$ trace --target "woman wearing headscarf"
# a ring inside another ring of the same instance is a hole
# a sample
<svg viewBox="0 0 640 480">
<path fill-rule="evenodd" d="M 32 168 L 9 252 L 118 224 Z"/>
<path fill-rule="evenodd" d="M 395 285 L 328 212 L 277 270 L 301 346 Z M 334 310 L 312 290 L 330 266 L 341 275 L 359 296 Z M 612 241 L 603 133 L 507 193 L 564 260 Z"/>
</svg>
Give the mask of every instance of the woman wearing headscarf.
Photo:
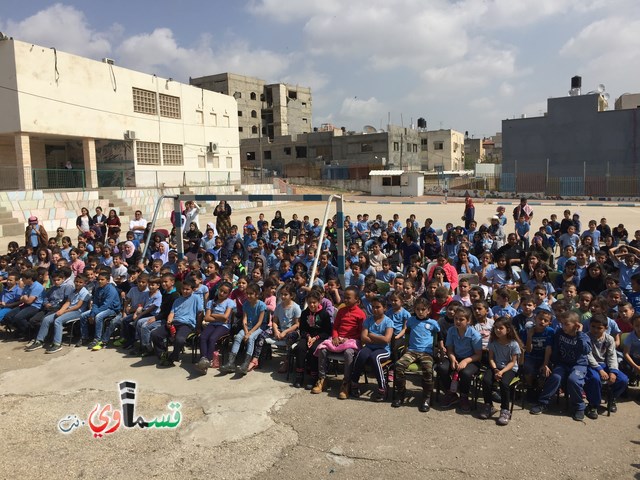
<svg viewBox="0 0 640 480">
<path fill-rule="evenodd" d="M 164 241 L 160 242 L 160 243 L 156 252 L 152 254 L 152 258 L 153 260 L 160 259 L 163 263 L 163 265 L 167 263 L 168 261 L 168 254 L 170 249 L 168 243 Z"/>
<path fill-rule="evenodd" d="M 226 201 L 222 200 L 214 210 L 213 215 L 216 216 L 216 226 L 218 233 L 222 238 L 226 238 L 229 234 L 231 227 L 231 222 L 230 217 L 232 212 L 231 208 Z"/>
<path fill-rule="evenodd" d="M 124 243 L 122 255 L 123 262 L 127 267 L 132 266 L 137 266 L 141 261 L 141 252 L 138 251 L 132 241 L 128 241 Z"/>
</svg>

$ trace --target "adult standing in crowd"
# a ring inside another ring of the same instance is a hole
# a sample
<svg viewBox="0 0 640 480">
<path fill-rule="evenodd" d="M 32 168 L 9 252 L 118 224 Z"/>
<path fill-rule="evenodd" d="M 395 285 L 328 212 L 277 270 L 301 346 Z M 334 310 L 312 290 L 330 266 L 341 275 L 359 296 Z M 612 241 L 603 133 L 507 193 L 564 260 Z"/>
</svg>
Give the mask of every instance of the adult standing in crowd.
<svg viewBox="0 0 640 480">
<path fill-rule="evenodd" d="M 106 223 L 107 217 L 104 215 L 103 210 L 99 205 L 95 209 L 96 214 L 92 217 L 93 223 L 93 228 L 96 233 L 99 233 L 101 239 L 106 239 Z"/>
<path fill-rule="evenodd" d="M 195 223 L 199 231 L 200 230 L 199 217 L 200 208 L 195 201 L 188 201 L 185 205 L 185 209 L 183 213 L 185 217 L 185 222 L 182 228 L 184 228 L 192 223 Z"/>
<path fill-rule="evenodd" d="M 229 235 L 231 227 L 231 222 L 230 218 L 232 211 L 230 206 L 225 200 L 221 200 L 219 204 L 216 207 L 213 213 L 216 218 L 216 228 L 220 237 L 224 239 Z"/>
<path fill-rule="evenodd" d="M 90 230 L 93 225 L 93 220 L 89 213 L 88 209 L 85 207 L 81 207 L 81 213 L 76 219 L 76 226 L 80 234 L 84 234 Z"/>
<path fill-rule="evenodd" d="M 468 192 L 465 195 L 465 205 L 463 219 L 465 223 L 465 230 L 469 230 L 471 221 L 474 221 L 475 213 L 475 207 L 472 199 Z"/>
<path fill-rule="evenodd" d="M 111 209 L 105 222 L 107 227 L 107 239 L 115 235 L 116 239 L 119 234 L 121 227 L 121 222 L 119 218 L 115 209 Z"/>
<path fill-rule="evenodd" d="M 513 213 L 514 225 L 517 223 L 521 215 L 524 214 L 525 220 L 530 224 L 534 214 L 532 207 L 527 203 L 527 198 L 522 197 L 519 205 L 514 208 Z"/>
<path fill-rule="evenodd" d="M 143 241 L 144 233 L 146 229 L 147 225 L 147 221 L 142 217 L 142 213 L 140 210 L 136 210 L 134 215 L 134 219 L 130 220 L 129 230 L 133 232 L 135 239 L 141 242 Z"/>
<path fill-rule="evenodd" d="M 48 234 L 46 230 L 43 225 L 39 224 L 37 217 L 31 216 L 28 220 L 28 225 L 25 232 L 25 246 L 29 246 L 33 247 L 34 251 L 40 248 L 46 248 L 48 240 Z"/>
</svg>

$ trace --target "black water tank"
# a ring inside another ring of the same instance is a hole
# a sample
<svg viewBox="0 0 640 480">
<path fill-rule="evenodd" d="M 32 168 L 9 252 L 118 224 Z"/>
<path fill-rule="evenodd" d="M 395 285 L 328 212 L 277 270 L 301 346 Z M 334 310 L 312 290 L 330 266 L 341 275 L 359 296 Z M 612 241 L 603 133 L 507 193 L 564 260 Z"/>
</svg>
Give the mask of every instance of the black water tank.
<svg viewBox="0 0 640 480">
<path fill-rule="evenodd" d="M 427 128 L 427 124 L 426 119 L 425 119 L 421 117 L 419 119 L 418 117 L 417 124 L 418 128 Z"/>
<path fill-rule="evenodd" d="M 571 88 L 573 89 L 575 88 L 580 89 L 581 87 L 581 76 L 575 76 L 571 78 Z"/>
</svg>

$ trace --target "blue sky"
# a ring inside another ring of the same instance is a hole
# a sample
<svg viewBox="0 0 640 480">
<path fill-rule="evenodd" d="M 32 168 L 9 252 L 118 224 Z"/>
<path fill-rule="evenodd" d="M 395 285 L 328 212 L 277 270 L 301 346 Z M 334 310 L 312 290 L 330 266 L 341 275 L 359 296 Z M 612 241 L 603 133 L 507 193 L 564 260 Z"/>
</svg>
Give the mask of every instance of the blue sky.
<svg viewBox="0 0 640 480">
<path fill-rule="evenodd" d="M 452 128 L 478 137 L 492 135 L 501 128 L 501 120 L 524 114 L 535 117 L 546 110 L 546 98 L 567 95 L 571 75 L 583 76 L 583 91 L 593 90 L 602 82 L 613 101 L 624 92 L 640 92 L 640 2 L 636 0 L 377 0 L 272 0 L 154 1 L 92 0 L 57 3 L 35 0 L 20 2 L 0 0 L 0 30 L 15 38 L 93 58 L 113 57 L 118 65 L 179 80 L 226 71 L 307 86 L 313 88 L 314 126 L 327 122 L 359 131 L 366 123 L 384 129 L 390 116 L 391 123 L 409 125 L 420 117 L 427 119 L 429 129 Z"/>
</svg>

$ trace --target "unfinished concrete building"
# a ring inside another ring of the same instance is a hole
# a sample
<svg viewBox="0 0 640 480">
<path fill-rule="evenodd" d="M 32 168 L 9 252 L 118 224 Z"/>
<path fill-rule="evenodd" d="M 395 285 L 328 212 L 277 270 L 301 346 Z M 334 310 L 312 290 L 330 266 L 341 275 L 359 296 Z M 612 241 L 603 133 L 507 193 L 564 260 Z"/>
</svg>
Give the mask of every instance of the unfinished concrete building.
<svg viewBox="0 0 640 480">
<path fill-rule="evenodd" d="M 241 140 L 245 139 L 267 137 L 272 140 L 276 137 L 290 135 L 309 133 L 312 129 L 312 97 L 310 88 L 280 83 L 268 84 L 263 80 L 258 78 L 230 73 L 223 73 L 214 75 L 195 78 L 190 78 L 190 84 L 208 90 L 232 96 L 238 101 L 238 124 L 239 136 Z"/>
</svg>

